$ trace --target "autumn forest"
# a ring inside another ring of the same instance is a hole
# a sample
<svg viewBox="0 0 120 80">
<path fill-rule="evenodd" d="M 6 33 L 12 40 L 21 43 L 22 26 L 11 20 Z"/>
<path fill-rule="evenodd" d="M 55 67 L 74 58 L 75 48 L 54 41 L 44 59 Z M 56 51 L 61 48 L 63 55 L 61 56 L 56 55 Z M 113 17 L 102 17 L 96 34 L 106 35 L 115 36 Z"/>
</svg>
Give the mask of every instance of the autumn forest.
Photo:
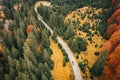
<svg viewBox="0 0 120 80">
<path fill-rule="evenodd" d="M 0 0 L 0 80 L 120 80 L 120 0 Z"/>
</svg>

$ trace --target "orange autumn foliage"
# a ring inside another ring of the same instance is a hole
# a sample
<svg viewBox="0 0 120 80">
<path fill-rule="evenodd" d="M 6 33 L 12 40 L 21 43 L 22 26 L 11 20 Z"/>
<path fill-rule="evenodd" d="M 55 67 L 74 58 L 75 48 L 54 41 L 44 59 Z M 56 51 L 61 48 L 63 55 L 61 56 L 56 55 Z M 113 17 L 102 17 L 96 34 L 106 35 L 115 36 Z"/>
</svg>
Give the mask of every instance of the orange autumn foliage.
<svg viewBox="0 0 120 80">
<path fill-rule="evenodd" d="M 109 69 L 107 68 L 109 67 L 105 67 L 103 75 L 98 79 L 101 80 L 106 80 L 112 77 L 113 77 Z M 108 75 L 109 75 L 109 76 L 108 77 Z"/>
<path fill-rule="evenodd" d="M 99 79 L 102 80 L 120 80 L 120 4 L 116 3 L 113 4 L 118 4 L 116 8 L 114 5 L 116 11 L 114 12 L 112 16 L 108 19 L 108 23 L 111 23 L 113 19 L 117 20 L 114 22 L 115 23 L 109 26 L 107 31 L 107 35 L 110 36 L 109 43 L 110 41 L 110 48 L 108 50 L 108 59 L 106 63 L 106 65 L 104 71 L 102 75 Z"/>
<path fill-rule="evenodd" d="M 115 23 L 109 26 L 108 27 L 107 32 L 107 36 L 111 36 L 112 34 L 120 29 L 120 25 L 118 25 Z"/>
<path fill-rule="evenodd" d="M 116 73 L 116 77 L 119 78 L 120 78 L 120 63 L 115 69 Z"/>
<path fill-rule="evenodd" d="M 29 43 L 30 41 L 29 37 L 28 39 L 27 37 L 26 42 Z"/>
<path fill-rule="evenodd" d="M 115 8 L 115 10 L 120 9 L 120 4 L 118 4 Z"/>
<path fill-rule="evenodd" d="M 0 60 L 0 62 L 5 63 L 6 62 L 5 57 L 1 57 Z M 0 52 L 4 52 L 3 51 L 3 49 L 1 45 L 0 46 Z M 3 53 L 0 53 L 1 54 Z"/>
<path fill-rule="evenodd" d="M 109 54 L 115 49 L 118 44 L 120 44 L 120 30 L 119 30 L 115 32 L 114 33 L 111 37 L 110 40 L 110 42 L 111 46 L 109 51 L 108 49 L 108 54 Z"/>
<path fill-rule="evenodd" d="M 109 26 L 108 27 L 107 32 L 107 36 L 111 36 L 115 31 L 115 29 L 117 25 L 116 23 L 114 24 L 113 24 Z"/>
<path fill-rule="evenodd" d="M 116 22 L 119 26 L 120 24 L 120 15 L 118 15 L 116 19 Z"/>
<path fill-rule="evenodd" d="M 12 31 L 9 31 L 5 29 L 2 29 L 2 32 L 5 33 L 12 34 Z"/>
<path fill-rule="evenodd" d="M 28 33 L 32 31 L 33 27 L 33 25 L 29 25 L 27 28 L 26 32 Z"/>
<path fill-rule="evenodd" d="M 3 50 L 2 46 L 0 44 L 0 52 L 4 51 Z"/>
<path fill-rule="evenodd" d="M 3 33 L 7 32 L 7 30 L 3 29 L 2 30 Z"/>
<path fill-rule="evenodd" d="M 36 50 L 39 54 L 41 50 L 40 47 L 36 47 Z"/>
<path fill-rule="evenodd" d="M 107 21 L 109 23 L 111 23 L 114 19 L 115 18 L 119 15 L 120 15 L 120 9 L 117 9 L 113 14 Z"/>
<path fill-rule="evenodd" d="M 105 68 L 104 72 L 100 79 L 101 80 L 120 80 L 120 43 L 115 49 L 109 56 L 109 60 L 108 60 L 106 65 L 107 65 Z"/>
<path fill-rule="evenodd" d="M 115 28 L 115 32 L 119 30 L 120 29 L 120 25 L 119 25 Z"/>
</svg>

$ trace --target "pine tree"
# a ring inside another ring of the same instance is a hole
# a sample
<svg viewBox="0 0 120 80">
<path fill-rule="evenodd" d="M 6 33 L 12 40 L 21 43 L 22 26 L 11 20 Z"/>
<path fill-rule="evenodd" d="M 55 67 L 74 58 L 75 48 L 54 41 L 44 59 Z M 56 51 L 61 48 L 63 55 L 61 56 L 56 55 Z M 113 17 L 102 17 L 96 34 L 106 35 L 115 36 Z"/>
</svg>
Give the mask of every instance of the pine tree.
<svg viewBox="0 0 120 80">
<path fill-rule="evenodd" d="M 11 75 L 5 74 L 5 80 L 12 80 L 10 76 Z"/>
<path fill-rule="evenodd" d="M 65 33 L 64 39 L 67 40 L 71 38 L 72 39 L 74 35 L 74 33 L 73 29 L 71 25 L 67 25 L 68 27 Z"/>
<path fill-rule="evenodd" d="M 16 49 L 13 45 L 12 48 L 12 57 L 16 59 L 19 59 L 20 55 L 21 56 L 18 49 Z"/>
<path fill-rule="evenodd" d="M 20 72 L 19 71 L 18 75 L 15 80 L 30 80 L 28 77 L 28 75 L 24 73 Z"/>
<path fill-rule="evenodd" d="M 51 74 L 50 69 L 47 63 L 47 62 L 44 63 L 44 67 L 43 70 L 45 71 L 43 71 L 46 77 L 51 77 Z"/>
<path fill-rule="evenodd" d="M 47 33 L 46 35 L 46 31 L 45 29 L 42 33 L 41 42 L 42 48 L 48 48 L 49 44 L 49 39 Z"/>
<path fill-rule="evenodd" d="M 48 80 L 48 79 L 42 72 L 41 79 L 42 80 Z"/>
<path fill-rule="evenodd" d="M 37 41 L 35 37 L 31 31 L 29 34 L 28 32 L 28 37 L 30 40 L 30 42 L 28 44 L 30 48 L 31 51 L 36 54 Z"/>
<path fill-rule="evenodd" d="M 44 61 L 48 61 L 50 57 L 49 56 L 48 52 L 45 50 L 44 51 Z"/>
</svg>

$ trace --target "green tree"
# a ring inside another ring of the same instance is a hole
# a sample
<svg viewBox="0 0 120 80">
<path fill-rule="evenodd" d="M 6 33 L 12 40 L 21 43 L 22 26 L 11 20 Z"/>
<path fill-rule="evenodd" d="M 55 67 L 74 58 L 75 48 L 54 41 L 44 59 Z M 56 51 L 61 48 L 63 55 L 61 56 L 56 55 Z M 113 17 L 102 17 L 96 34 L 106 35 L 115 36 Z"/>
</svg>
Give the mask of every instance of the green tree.
<svg viewBox="0 0 120 80">
<path fill-rule="evenodd" d="M 32 65 L 37 65 L 38 61 L 37 63 L 36 57 L 32 51 L 30 49 L 29 45 L 26 43 L 24 43 L 24 48 L 23 46 L 24 51 L 23 56 L 24 54 L 24 60 L 26 64 L 25 63 L 26 66 L 29 70 L 32 69 L 34 70 L 34 66 Z"/>
<path fill-rule="evenodd" d="M 34 53 L 36 53 L 37 41 L 34 35 L 33 36 L 33 32 L 29 32 L 31 33 L 28 33 L 28 39 L 30 39 L 30 42 L 28 44 L 30 48 L 30 50 Z"/>
<path fill-rule="evenodd" d="M 48 53 L 45 49 L 44 51 L 44 61 L 48 61 L 50 58 Z"/>
<path fill-rule="evenodd" d="M 68 27 L 65 33 L 64 38 L 66 40 L 71 39 L 69 38 L 73 38 L 74 34 L 74 33 L 73 29 L 71 25 L 68 25 Z"/>
<path fill-rule="evenodd" d="M 20 72 L 19 71 L 18 75 L 15 80 L 30 80 L 28 77 L 28 75 L 24 73 Z"/>
<path fill-rule="evenodd" d="M 11 75 L 5 74 L 5 80 L 12 80 L 10 76 Z"/>
<path fill-rule="evenodd" d="M 41 79 L 42 80 L 48 80 L 48 79 L 42 72 Z"/>
<path fill-rule="evenodd" d="M 73 51 L 80 53 L 80 51 L 86 51 L 87 47 L 87 43 L 85 39 L 78 37 L 73 44 L 73 47 L 76 47 L 74 48 L 75 50 Z M 73 49 L 72 48 L 72 50 L 73 50 Z"/>
<path fill-rule="evenodd" d="M 48 36 L 46 32 L 46 31 L 45 29 L 42 33 L 41 42 L 42 48 L 48 48 L 49 46 L 49 40 Z"/>
<path fill-rule="evenodd" d="M 13 45 L 12 47 L 12 57 L 18 59 L 19 59 L 20 55 L 18 48 L 17 50 Z"/>
<path fill-rule="evenodd" d="M 105 65 L 105 62 L 107 58 L 107 51 L 106 51 L 102 53 L 101 53 L 100 57 L 99 57 L 97 61 L 96 59 L 96 61 L 93 66 L 92 66 L 90 70 L 91 74 L 97 77 L 99 77 L 101 75 Z"/>
</svg>

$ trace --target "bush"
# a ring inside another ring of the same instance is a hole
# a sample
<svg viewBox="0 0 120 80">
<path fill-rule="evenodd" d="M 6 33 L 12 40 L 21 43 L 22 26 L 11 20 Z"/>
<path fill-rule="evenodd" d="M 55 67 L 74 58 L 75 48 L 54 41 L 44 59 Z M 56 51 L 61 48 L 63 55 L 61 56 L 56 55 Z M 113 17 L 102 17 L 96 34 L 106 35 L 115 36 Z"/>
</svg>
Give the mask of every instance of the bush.
<svg viewBox="0 0 120 80">
<path fill-rule="evenodd" d="M 79 37 L 75 41 L 72 41 L 72 42 L 70 40 L 69 45 L 72 51 L 74 52 L 80 53 L 81 51 L 86 51 L 87 50 L 87 45 L 88 43 L 86 42 L 86 40 L 82 38 Z M 70 43 L 71 42 L 71 43 Z"/>
<path fill-rule="evenodd" d="M 99 52 L 95 52 L 95 55 L 98 56 L 99 54 Z"/>
<path fill-rule="evenodd" d="M 58 42 L 58 46 L 61 50 L 62 49 L 62 45 L 59 43 Z"/>
<path fill-rule="evenodd" d="M 67 63 L 68 61 L 69 63 L 69 59 L 68 56 L 65 57 Z"/>
<path fill-rule="evenodd" d="M 63 48 L 62 50 L 63 56 L 66 56 L 66 52 Z"/>
<path fill-rule="evenodd" d="M 98 44 L 95 44 L 95 47 L 98 47 Z"/>
<path fill-rule="evenodd" d="M 84 64 L 82 63 L 84 62 L 80 62 L 79 65 L 79 66 L 81 69 L 84 74 L 86 72 L 86 68 Z"/>
<path fill-rule="evenodd" d="M 89 37 L 88 40 L 91 41 L 92 41 L 92 37 Z"/>
<path fill-rule="evenodd" d="M 79 59 L 79 55 L 78 56 L 77 54 L 76 59 Z"/>
<path fill-rule="evenodd" d="M 66 66 L 66 59 L 64 57 L 63 63 L 63 67 Z"/>
<path fill-rule="evenodd" d="M 81 51 L 86 51 L 87 47 L 86 49 L 87 46 L 87 44 L 86 40 L 83 39 L 79 37 L 79 38 L 76 39 L 78 49 Z"/>
</svg>

